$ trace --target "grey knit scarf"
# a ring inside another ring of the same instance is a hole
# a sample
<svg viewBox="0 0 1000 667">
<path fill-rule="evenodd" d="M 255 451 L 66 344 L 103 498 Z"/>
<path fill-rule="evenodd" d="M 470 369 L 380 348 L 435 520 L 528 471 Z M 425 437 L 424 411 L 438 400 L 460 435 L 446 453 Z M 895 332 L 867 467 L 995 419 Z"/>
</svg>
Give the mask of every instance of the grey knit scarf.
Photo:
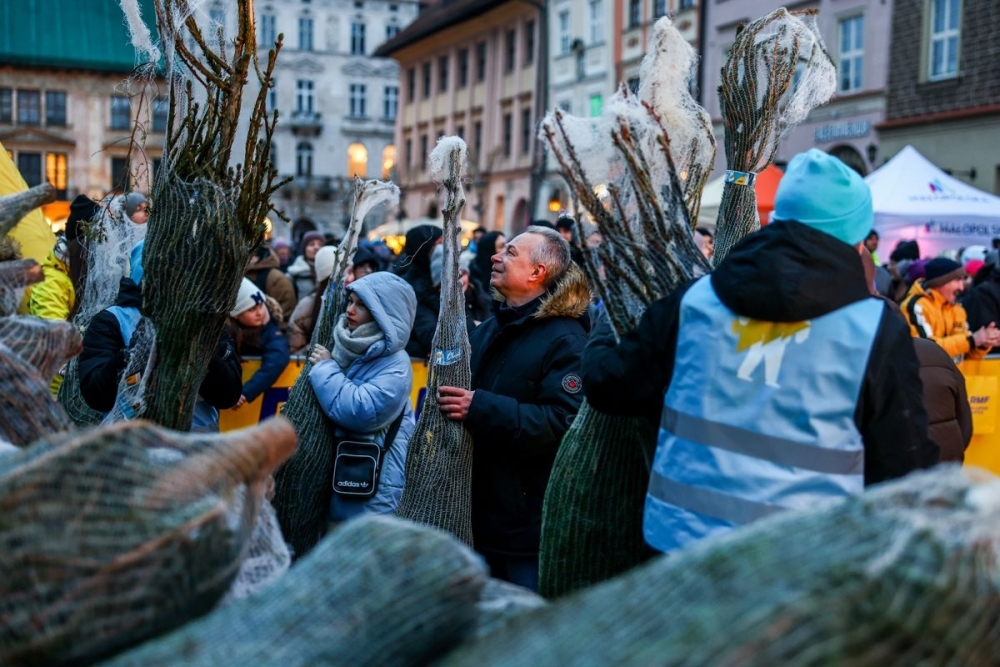
<svg viewBox="0 0 1000 667">
<path fill-rule="evenodd" d="M 345 372 L 353 362 L 364 355 L 371 346 L 385 337 L 383 333 L 376 322 L 372 321 L 358 326 L 353 332 L 348 329 L 346 313 L 341 315 L 334 329 L 334 345 L 331 353 L 333 358 Z"/>
</svg>

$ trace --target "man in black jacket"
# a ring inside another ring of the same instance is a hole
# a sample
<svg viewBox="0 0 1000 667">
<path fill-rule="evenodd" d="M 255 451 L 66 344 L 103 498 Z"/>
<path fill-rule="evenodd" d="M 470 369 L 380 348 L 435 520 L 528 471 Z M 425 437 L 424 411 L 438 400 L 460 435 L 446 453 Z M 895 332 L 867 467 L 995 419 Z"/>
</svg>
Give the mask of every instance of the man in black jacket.
<svg viewBox="0 0 1000 667">
<path fill-rule="evenodd" d="M 494 256 L 490 284 L 506 299 L 496 315 L 482 323 L 471 336 L 472 390 L 440 386 L 440 411 L 450 419 L 464 421 L 474 437 L 472 516 L 475 549 L 485 557 L 495 577 L 537 590 L 542 503 L 557 450 L 583 399 L 578 360 L 586 341 L 589 324 L 585 314 L 591 295 L 582 271 L 571 264 L 569 246 L 554 230 L 532 226 L 508 243 L 504 251 Z"/>
<path fill-rule="evenodd" d="M 643 532 L 649 545 L 665 553 L 784 509 L 809 509 L 825 499 L 860 494 L 864 487 L 937 463 L 938 447 L 928 437 L 928 418 L 922 402 L 918 363 L 905 325 L 869 294 L 858 248 L 872 226 L 871 196 L 866 184 L 839 160 L 814 149 L 793 159 L 777 192 L 773 223 L 739 243 L 712 274 L 688 284 L 648 308 L 635 329 L 617 343 L 607 328 L 598 329 L 584 353 L 583 382 L 590 405 L 612 414 L 643 415 L 661 424 L 644 517 Z"/>
</svg>

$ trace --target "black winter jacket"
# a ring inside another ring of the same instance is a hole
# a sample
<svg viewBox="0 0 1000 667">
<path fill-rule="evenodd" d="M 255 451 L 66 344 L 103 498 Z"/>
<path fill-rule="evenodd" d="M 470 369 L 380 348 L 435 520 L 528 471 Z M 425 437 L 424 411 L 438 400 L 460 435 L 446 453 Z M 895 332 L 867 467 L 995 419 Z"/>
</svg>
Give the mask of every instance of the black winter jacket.
<svg viewBox="0 0 1000 667">
<path fill-rule="evenodd" d="M 556 452 L 583 399 L 579 376 L 579 359 L 586 342 L 589 323 L 585 315 L 590 296 L 583 274 L 573 268 L 552 293 L 520 308 L 502 308 L 500 313 L 481 324 L 471 337 L 471 361 L 473 398 L 465 423 L 473 435 L 474 447 L 472 518 L 475 547 L 485 554 L 533 556 L 539 551 L 542 504 Z"/>
<path fill-rule="evenodd" d="M 994 269 L 988 279 L 975 287 L 963 298 L 962 302 L 967 314 L 969 330 L 973 332 L 984 326 L 988 325 L 992 322 L 1000 327 L 1000 270 Z"/>
<path fill-rule="evenodd" d="M 285 369 L 290 359 L 290 352 L 287 339 L 280 329 L 272 315 L 268 322 L 254 330 L 248 330 L 237 334 L 239 339 L 238 352 L 240 356 L 261 356 L 261 366 L 243 386 L 242 392 L 248 402 L 255 400 L 258 396 L 271 387 Z"/>
<path fill-rule="evenodd" d="M 85 333 L 78 368 L 81 393 L 86 403 L 93 409 L 100 412 L 108 412 L 113 408 L 117 393 L 120 376 L 128 361 L 127 351 L 118 320 L 109 310 L 103 310 L 94 317 Z M 215 353 L 209 364 L 208 372 L 199 389 L 199 394 L 204 400 L 217 409 L 225 409 L 234 406 L 240 398 L 242 385 L 242 370 L 231 339 L 224 331 Z M 142 308 L 142 290 L 129 278 L 122 278 L 116 305 L 123 307 Z"/>
<path fill-rule="evenodd" d="M 433 284 L 428 267 L 415 261 L 408 270 L 400 276 L 412 287 L 417 299 L 417 308 L 414 322 L 408 342 L 405 349 L 411 357 L 427 359 L 429 356 L 436 327 L 440 308 L 440 296 L 439 291 Z"/>
<path fill-rule="evenodd" d="M 765 321 L 792 322 L 813 319 L 870 296 L 866 286 L 863 266 L 855 249 L 819 231 L 795 222 L 775 222 L 744 239 L 711 275 L 712 286 L 723 305 L 739 315 Z M 854 418 L 865 446 L 865 484 L 872 484 L 902 476 L 914 470 L 935 465 L 939 456 L 938 446 L 928 437 L 928 417 L 924 408 L 918 364 L 907 327 L 887 308 L 882 314 L 865 374 Z M 635 330 L 625 335 L 617 347 L 609 327 L 603 324 L 594 334 L 583 356 L 583 383 L 589 404 L 607 413 L 645 416 L 658 422 L 672 374 L 678 334 L 680 302 L 690 283 L 651 305 L 645 312 Z"/>
</svg>

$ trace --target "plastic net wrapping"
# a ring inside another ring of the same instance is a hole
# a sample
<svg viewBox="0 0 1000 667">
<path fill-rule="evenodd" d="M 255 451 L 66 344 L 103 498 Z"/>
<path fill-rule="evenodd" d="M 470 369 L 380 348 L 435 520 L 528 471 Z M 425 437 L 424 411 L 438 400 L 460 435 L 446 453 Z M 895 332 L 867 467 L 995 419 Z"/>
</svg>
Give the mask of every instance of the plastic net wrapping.
<svg viewBox="0 0 1000 667">
<path fill-rule="evenodd" d="M 276 490 L 273 501 L 281 528 L 295 558 L 300 558 L 316 545 L 326 530 L 332 493 L 332 487 L 335 425 L 325 415 L 308 380 L 313 365 L 308 359 L 292 387 L 282 413 L 294 425 L 299 438 L 299 447 L 295 455 L 275 475 Z M 334 344 L 333 331 L 337 319 L 346 306 L 343 278 L 357 248 L 360 231 L 365 216 L 378 205 L 394 205 L 399 200 L 399 190 L 395 184 L 374 180 L 366 181 L 354 180 L 354 200 L 351 219 L 345 236 L 337 250 L 331 279 L 324 295 L 318 321 L 312 333 L 311 345 L 320 344 L 332 351 Z"/>
<path fill-rule="evenodd" d="M 714 145 L 704 111 L 691 100 L 686 82 L 694 65 L 694 52 L 666 19 L 657 22 L 653 51 L 644 62 L 644 70 L 654 81 L 644 88 L 660 106 L 641 100 L 623 88 L 609 101 L 602 118 L 572 118 L 557 110 L 542 121 L 542 134 L 560 163 L 565 178 L 605 238 L 600 248 L 585 255 L 587 272 L 602 300 L 617 336 L 632 329 L 649 303 L 670 293 L 680 283 L 708 272 L 710 267 L 694 243 L 688 206 L 700 201 L 700 191 L 714 155 Z M 556 597 L 610 578 L 642 562 L 650 554 L 642 536 L 643 507 L 656 440 L 656 425 L 643 418 L 604 415 L 584 401 L 556 455 L 543 507 L 539 591 L 547 597 Z M 682 179 L 676 161 L 679 155 L 688 178 Z M 666 128 L 658 109 L 663 108 L 672 124 Z M 594 193 L 597 185 L 607 187 L 605 198 Z M 684 140 L 674 143 L 674 130 Z"/>
<path fill-rule="evenodd" d="M 255 428 L 223 435 L 186 435 L 135 422 L 47 436 L 19 453 L 0 457 L 0 581 L 0 665 L 83 665 L 186 622 L 210 610 L 231 585 L 249 541 L 266 476 L 294 449 L 294 431 L 278 418 Z M 240 501 L 241 513 L 231 510 Z"/>
<path fill-rule="evenodd" d="M 593 665 L 795 665 L 805 667 L 827 665 L 944 665 L 993 666 L 1000 651 L 1000 480 L 981 471 L 943 467 L 871 490 L 864 495 L 808 513 L 787 513 L 653 561 L 618 578 L 512 620 L 504 630 L 458 650 L 440 664 L 455 666 L 566 664 L 582 667 Z"/>
<path fill-rule="evenodd" d="M 427 389 L 418 421 L 408 446 L 404 490 L 396 515 L 448 531 L 469 545 L 473 542 L 471 522 L 471 496 L 473 453 L 472 436 L 462 423 L 448 419 L 440 411 L 437 400 L 440 385 L 471 389 L 470 348 L 466 324 L 465 300 L 459 272 L 460 238 L 460 214 L 466 200 L 462 183 L 466 166 L 466 145 L 459 137 L 443 137 L 430 155 L 431 177 L 443 185 L 445 192 L 443 211 L 443 252 L 440 308 L 429 363 Z"/>
<path fill-rule="evenodd" d="M 171 634 L 110 661 L 107 665 L 152 667 L 178 664 L 179 655 L 188 667 L 243 665 L 302 667 L 317 665 L 424 665 L 466 636 L 474 627 L 476 603 L 486 579 L 484 566 L 472 551 L 443 532 L 384 516 L 366 515 L 343 524 L 281 578 L 269 586 Z"/>
<path fill-rule="evenodd" d="M 291 564 L 291 553 L 283 538 L 274 508 L 266 498 L 261 504 L 247 550 L 233 584 L 221 604 L 226 604 L 246 597 L 255 591 L 273 582 L 287 572 Z M 239 512 L 241 508 L 234 508 L 234 512 Z"/>
<path fill-rule="evenodd" d="M 806 118 L 810 110 L 827 102 L 836 90 L 836 67 L 826 50 L 816 23 L 816 10 L 790 12 L 784 8 L 779 9 L 742 27 L 737 34 L 721 73 L 720 106 L 725 131 L 724 144 L 728 167 L 716 228 L 714 261 L 717 266 L 742 238 L 760 227 L 753 181 L 755 175 L 773 161 L 781 136 Z"/>
<path fill-rule="evenodd" d="M 94 317 L 103 310 L 115 304 L 122 278 L 130 275 L 129 259 L 132 248 L 145 237 L 146 225 L 138 225 L 130 221 L 124 211 L 124 196 L 109 196 L 104 198 L 93 220 L 82 225 L 82 232 L 77 240 L 86 248 L 87 268 L 81 292 L 78 296 L 79 305 L 72 321 L 81 331 L 85 331 Z M 89 407 L 81 395 L 78 368 L 78 359 L 74 358 L 69 361 L 64 372 L 64 380 L 59 389 L 59 400 L 74 423 L 80 426 L 97 424 L 101 422 L 103 415 Z"/>
<path fill-rule="evenodd" d="M 45 183 L 20 192 L 0 197 L 0 238 L 5 237 L 21 220 L 25 215 L 45 204 L 50 203 L 56 199 L 57 192 L 51 184 Z"/>
<path fill-rule="evenodd" d="M 52 395 L 48 383 L 34 366 L 30 364 L 4 344 L 0 342 L 0 437 L 17 446 L 25 446 L 46 435 L 67 429 L 71 426 L 68 416 Z"/>
<path fill-rule="evenodd" d="M 0 317 L 0 340 L 5 347 L 33 367 L 45 382 L 51 381 L 69 358 L 79 353 L 82 345 L 82 339 L 78 331 L 71 323 L 60 320 L 52 320 L 29 316 Z"/>
</svg>

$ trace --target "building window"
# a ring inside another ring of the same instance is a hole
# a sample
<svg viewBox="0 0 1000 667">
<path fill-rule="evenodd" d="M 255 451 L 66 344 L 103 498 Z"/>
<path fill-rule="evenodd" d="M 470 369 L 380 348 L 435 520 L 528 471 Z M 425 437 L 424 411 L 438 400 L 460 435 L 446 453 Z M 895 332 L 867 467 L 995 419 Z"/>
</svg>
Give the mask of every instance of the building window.
<svg viewBox="0 0 1000 667">
<path fill-rule="evenodd" d="M 296 84 L 296 110 L 298 114 L 312 113 L 314 109 L 314 82 L 310 80 L 298 80 Z"/>
<path fill-rule="evenodd" d="M 397 118 L 399 93 L 397 86 L 384 86 L 383 111 L 383 118 L 387 120 L 393 121 Z"/>
<path fill-rule="evenodd" d="M 601 94 L 594 94 L 590 96 L 590 117 L 597 117 L 601 115 L 603 110 L 603 99 Z"/>
<path fill-rule="evenodd" d="M 449 62 L 448 56 L 442 56 L 439 60 L 439 70 L 438 74 L 439 92 L 445 92 L 448 90 Z"/>
<path fill-rule="evenodd" d="M 128 159 L 123 157 L 111 157 L 111 191 L 125 192 L 131 189 L 131 180 L 130 167 Z"/>
<path fill-rule="evenodd" d="M 426 99 L 430 97 L 432 88 L 431 83 L 431 62 L 425 62 L 422 69 L 423 81 L 423 98 Z"/>
<path fill-rule="evenodd" d="M 631 93 L 638 94 L 640 84 L 640 80 L 638 76 L 630 77 L 627 82 L 628 87 Z"/>
<path fill-rule="evenodd" d="M 668 11 L 668 4 L 667 0 L 653 0 L 653 18 L 659 18 L 667 15 Z"/>
<path fill-rule="evenodd" d="M 531 109 L 522 109 L 522 129 L 522 154 L 526 154 L 530 153 L 532 144 L 533 128 Z"/>
<path fill-rule="evenodd" d="M 299 142 L 296 147 L 296 176 L 301 177 L 311 177 L 313 172 L 313 146 L 308 142 Z"/>
<path fill-rule="evenodd" d="M 535 51 L 535 22 L 533 21 L 527 21 L 525 25 L 525 55 L 524 66 L 530 66 L 533 62 Z"/>
<path fill-rule="evenodd" d="M 41 95 L 39 90 L 17 90 L 17 117 L 18 123 L 25 125 L 39 125 L 41 122 Z"/>
<path fill-rule="evenodd" d="M 397 24 L 388 24 L 386 27 L 386 39 L 387 41 L 393 38 L 398 33 L 400 29 Z"/>
<path fill-rule="evenodd" d="M 407 102 L 413 102 L 415 97 L 416 83 L 416 72 L 415 68 L 409 68 L 407 71 Z"/>
<path fill-rule="evenodd" d="M 505 157 L 510 157 L 512 152 L 512 114 L 508 113 L 503 115 L 503 123 L 502 127 L 503 135 L 503 149 Z"/>
<path fill-rule="evenodd" d="M 678 9 L 681 10 L 691 9 L 695 7 L 695 0 L 679 0 Z"/>
<path fill-rule="evenodd" d="M 467 48 L 459 49 L 457 56 L 458 64 L 458 77 L 457 88 L 461 89 L 466 87 L 468 83 L 468 71 L 469 51 Z"/>
<path fill-rule="evenodd" d="M 155 132 L 165 132 L 167 128 L 169 112 L 169 100 L 166 98 L 155 98 L 152 102 L 152 130 Z"/>
<path fill-rule="evenodd" d="M 152 173 L 150 179 L 151 182 L 154 182 L 156 177 L 159 173 L 162 160 L 161 158 L 153 158 L 151 162 L 152 164 Z"/>
<path fill-rule="evenodd" d="M 66 199 L 67 195 L 67 169 L 68 155 L 64 153 L 46 153 L 46 180 L 57 190 L 57 199 Z"/>
<path fill-rule="evenodd" d="M 931 7 L 930 20 L 929 78 L 933 80 L 949 78 L 956 76 L 958 72 L 958 55 L 960 35 L 960 0 L 930 0 Z"/>
<path fill-rule="evenodd" d="M 425 134 L 421 136 L 420 144 L 421 160 L 421 166 L 422 170 L 426 171 L 427 167 L 428 153 L 428 136 Z"/>
<path fill-rule="evenodd" d="M 563 100 L 558 103 L 558 107 L 565 113 L 571 113 L 571 104 L 570 100 Z"/>
<path fill-rule="evenodd" d="M 351 23 L 351 55 L 365 55 L 365 33 L 366 27 L 364 23 L 356 22 Z"/>
<path fill-rule="evenodd" d="M 303 51 L 313 51 L 313 19 L 308 17 L 299 17 L 299 49 Z"/>
<path fill-rule="evenodd" d="M 367 92 L 365 84 L 350 84 L 349 89 L 349 117 L 359 118 L 366 116 L 366 98 Z"/>
<path fill-rule="evenodd" d="M 46 125 L 51 126 L 66 126 L 66 103 L 67 99 L 65 91 L 47 91 L 45 103 L 46 105 Z"/>
<path fill-rule="evenodd" d="M 637 27 L 641 24 L 642 6 L 642 0 L 629 0 L 628 9 L 628 27 L 633 28 Z"/>
<path fill-rule="evenodd" d="M 277 80 L 272 78 L 270 82 L 270 87 L 266 99 L 266 111 L 269 113 L 274 112 L 278 107 L 278 101 Z"/>
<path fill-rule="evenodd" d="M 570 15 L 568 10 L 564 10 L 558 14 L 558 32 L 559 54 L 569 54 L 571 42 L 570 35 Z"/>
<path fill-rule="evenodd" d="M 29 188 L 42 184 L 42 157 L 41 153 L 19 152 L 17 158 L 17 167 Z"/>
<path fill-rule="evenodd" d="M 382 173 L 381 171 L 382 180 L 387 181 L 392 178 L 396 164 L 397 156 L 395 145 L 388 145 L 383 149 L 382 156 Z"/>
<path fill-rule="evenodd" d="M 603 5 L 602 0 L 591 0 L 589 4 L 590 43 L 595 44 L 600 43 L 603 39 Z"/>
<path fill-rule="evenodd" d="M 476 82 L 484 82 L 486 77 L 487 55 L 487 46 L 486 42 L 479 42 L 476 47 L 477 53 L 477 71 Z"/>
<path fill-rule="evenodd" d="M 260 39 L 259 46 L 266 48 L 271 48 L 275 45 L 277 33 L 276 30 L 276 19 L 274 15 L 270 14 L 262 14 L 260 22 Z"/>
<path fill-rule="evenodd" d="M 360 143 L 353 143 L 347 148 L 348 156 L 348 177 L 352 178 L 356 176 L 360 178 L 366 178 L 367 172 L 368 152 L 366 147 Z"/>
<path fill-rule="evenodd" d="M 864 16 L 857 16 L 840 21 L 840 62 L 839 91 L 848 92 L 860 90 L 862 86 Z"/>
<path fill-rule="evenodd" d="M 516 60 L 517 34 L 515 30 L 508 30 L 506 33 L 506 53 L 505 72 L 510 73 L 515 69 Z"/>
<path fill-rule="evenodd" d="M 111 96 L 111 129 L 116 130 L 129 130 L 131 127 L 131 113 L 130 104 L 128 98 L 123 96 Z"/>
<path fill-rule="evenodd" d="M 412 151 L 412 139 L 406 138 L 404 144 L 404 156 L 406 163 L 407 168 L 411 168 L 413 166 Z"/>
<path fill-rule="evenodd" d="M 5 123 L 11 123 L 13 119 L 13 91 L 9 88 L 0 88 L 0 122 Z"/>
<path fill-rule="evenodd" d="M 460 125 L 456 127 L 455 135 L 465 140 L 465 129 L 464 125 Z"/>
<path fill-rule="evenodd" d="M 482 146 L 482 122 L 477 120 L 474 124 L 473 141 L 475 162 L 478 164 Z"/>
</svg>

